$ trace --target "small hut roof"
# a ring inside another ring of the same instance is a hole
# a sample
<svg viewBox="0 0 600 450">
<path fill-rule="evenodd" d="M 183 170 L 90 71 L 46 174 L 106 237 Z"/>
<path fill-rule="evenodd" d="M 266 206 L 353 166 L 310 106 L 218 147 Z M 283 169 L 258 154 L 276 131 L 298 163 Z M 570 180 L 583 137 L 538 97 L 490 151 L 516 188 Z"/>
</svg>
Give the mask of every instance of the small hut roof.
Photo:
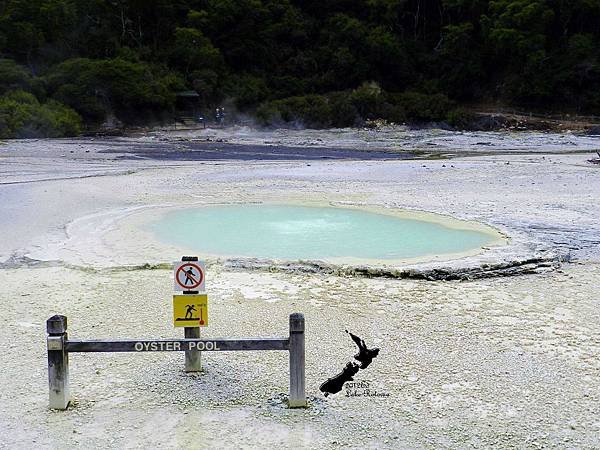
<svg viewBox="0 0 600 450">
<path fill-rule="evenodd" d="M 179 97 L 200 97 L 200 95 L 194 90 L 191 90 L 187 91 L 181 91 L 176 93 L 176 96 Z"/>
</svg>

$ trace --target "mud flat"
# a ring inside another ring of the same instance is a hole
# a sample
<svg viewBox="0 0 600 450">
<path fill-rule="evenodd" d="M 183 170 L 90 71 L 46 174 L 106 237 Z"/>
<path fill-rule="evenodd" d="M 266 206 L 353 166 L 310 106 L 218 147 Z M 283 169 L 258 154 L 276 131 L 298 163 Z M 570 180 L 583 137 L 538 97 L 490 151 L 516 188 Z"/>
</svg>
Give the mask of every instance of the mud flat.
<svg viewBox="0 0 600 450">
<path fill-rule="evenodd" d="M 373 140 L 400 146 L 407 153 L 423 150 L 407 141 L 442 140 L 452 159 L 428 159 L 434 152 L 418 154 L 421 159 L 386 159 L 357 156 L 333 160 L 237 159 L 152 158 L 147 149 L 189 152 L 185 139 L 206 139 L 206 135 L 158 133 L 130 138 L 8 142 L 0 147 L 0 295 L 6 324 L 0 332 L 6 350 L 0 366 L 0 445 L 9 448 L 101 447 L 105 448 L 192 447 L 380 448 L 551 447 L 597 448 L 600 444 L 600 308 L 596 285 L 600 272 L 600 208 L 595 207 L 600 181 L 599 167 L 589 164 L 596 141 L 574 135 L 536 135 L 531 148 L 507 134 L 478 134 L 475 142 L 503 141 L 502 148 L 464 144 L 465 136 L 434 133 L 427 135 L 365 138 L 352 131 L 256 134 L 243 130 L 263 152 L 273 145 L 304 146 L 359 142 L 365 150 Z M 506 237 L 506 242 L 463 257 L 395 266 L 209 259 L 207 287 L 211 303 L 211 324 L 205 336 L 278 336 L 286 333 L 288 313 L 302 311 L 307 317 L 307 388 L 312 406 L 300 412 L 285 409 L 286 353 L 205 354 L 205 374 L 185 375 L 181 354 L 74 354 L 71 359 L 74 408 L 66 412 L 48 412 L 43 322 L 55 312 L 69 316 L 69 334 L 78 338 L 137 338 L 178 336 L 170 324 L 172 275 L 167 264 L 180 257 L 183 249 L 158 242 L 141 225 L 165 209 L 252 202 L 313 203 L 376 209 L 422 211 L 491 227 Z M 340 370 L 356 351 L 343 329 L 351 330 L 382 351 L 370 367 L 355 378 L 387 396 L 322 397 L 317 386 Z M 222 130 L 210 130 L 219 139 L 244 140 Z"/>
</svg>

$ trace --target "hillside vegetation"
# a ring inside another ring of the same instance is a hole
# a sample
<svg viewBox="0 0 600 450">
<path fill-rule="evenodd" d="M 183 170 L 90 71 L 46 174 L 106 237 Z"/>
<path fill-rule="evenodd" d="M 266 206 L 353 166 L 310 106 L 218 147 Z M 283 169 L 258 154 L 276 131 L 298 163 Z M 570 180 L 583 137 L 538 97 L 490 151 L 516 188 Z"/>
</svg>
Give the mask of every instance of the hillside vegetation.
<svg viewBox="0 0 600 450">
<path fill-rule="evenodd" d="M 107 120 L 118 120 L 126 124 L 143 124 L 172 120 L 178 91 L 196 90 L 206 112 L 226 102 L 265 125 L 301 124 L 312 127 L 351 126 L 372 118 L 400 122 L 444 121 L 461 128 L 469 116 L 461 106 L 477 103 L 497 103 L 539 111 L 564 111 L 583 114 L 600 114 L 600 0 L 302 0 L 4 0 L 0 2 L 0 138 L 77 135 L 84 126 L 96 126 Z"/>
</svg>

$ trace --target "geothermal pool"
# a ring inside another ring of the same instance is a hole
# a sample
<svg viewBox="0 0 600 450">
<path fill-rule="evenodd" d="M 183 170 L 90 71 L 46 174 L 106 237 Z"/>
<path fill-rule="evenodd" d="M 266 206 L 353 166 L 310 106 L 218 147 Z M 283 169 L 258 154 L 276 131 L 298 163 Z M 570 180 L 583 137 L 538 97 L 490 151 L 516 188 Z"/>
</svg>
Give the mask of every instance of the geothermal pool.
<svg viewBox="0 0 600 450">
<path fill-rule="evenodd" d="M 291 260 L 343 258 L 389 260 L 416 258 L 431 255 L 442 255 L 472 251 L 498 239 L 492 233 L 446 226 L 440 223 L 401 217 L 356 209 L 329 207 L 315 207 L 284 205 L 235 205 L 231 206 L 212 206 L 168 212 L 157 221 L 149 224 L 148 228 L 162 241 L 194 251 L 201 255 Z"/>
</svg>

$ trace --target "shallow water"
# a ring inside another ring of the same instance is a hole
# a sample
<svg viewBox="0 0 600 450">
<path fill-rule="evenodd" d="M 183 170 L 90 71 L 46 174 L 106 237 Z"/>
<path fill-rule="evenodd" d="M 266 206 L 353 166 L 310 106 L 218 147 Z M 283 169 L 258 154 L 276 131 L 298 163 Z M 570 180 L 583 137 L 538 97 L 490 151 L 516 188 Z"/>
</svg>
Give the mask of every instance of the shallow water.
<svg viewBox="0 0 600 450">
<path fill-rule="evenodd" d="M 160 240 L 196 251 L 200 254 L 297 260 L 302 259 L 352 258 L 381 259 L 402 259 L 462 252 L 476 249 L 495 240 L 492 235 L 476 231 L 450 228 L 437 223 L 397 217 L 354 209 L 281 205 L 237 205 L 233 206 L 217 206 L 182 210 L 169 213 L 160 220 L 149 225 L 150 231 L 154 232 Z"/>
</svg>

